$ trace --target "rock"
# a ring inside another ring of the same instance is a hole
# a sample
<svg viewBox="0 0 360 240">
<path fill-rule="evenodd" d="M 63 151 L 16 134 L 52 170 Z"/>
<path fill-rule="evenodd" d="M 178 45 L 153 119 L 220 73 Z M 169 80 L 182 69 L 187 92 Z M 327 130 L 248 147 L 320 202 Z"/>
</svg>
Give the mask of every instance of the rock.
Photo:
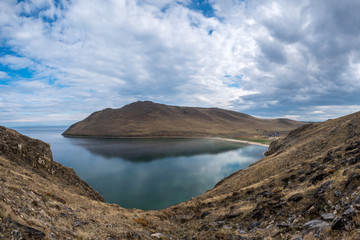
<svg viewBox="0 0 360 240">
<path fill-rule="evenodd" d="M 306 229 L 312 228 L 318 226 L 327 225 L 329 224 L 321 220 L 312 220 L 307 222 L 302 226 Z"/>
<path fill-rule="evenodd" d="M 360 179 L 360 174 L 356 173 L 352 173 L 346 182 L 345 187 L 347 188 L 351 188 L 356 187 L 360 184 L 358 184 Z"/>
<path fill-rule="evenodd" d="M 164 234 L 160 233 L 154 233 L 150 235 L 152 238 L 155 238 L 159 239 L 163 238 L 167 238 L 168 237 Z"/>
<path fill-rule="evenodd" d="M 327 156 L 323 159 L 323 163 L 326 163 L 332 160 L 331 156 Z"/>
<path fill-rule="evenodd" d="M 292 225 L 285 223 L 282 222 L 277 224 L 276 223 L 276 227 L 281 228 L 288 228 Z"/>
<path fill-rule="evenodd" d="M 330 189 L 331 190 L 333 182 L 335 181 L 332 180 L 330 180 L 326 182 L 321 185 L 315 192 L 313 196 L 316 198 L 323 194 L 327 189 Z"/>
<path fill-rule="evenodd" d="M 349 164 L 352 165 L 353 165 L 359 162 L 360 160 L 360 155 L 358 155 L 354 157 L 349 160 Z"/>
<path fill-rule="evenodd" d="M 302 226 L 306 229 L 305 230 L 302 235 L 302 236 L 309 235 L 311 232 L 315 237 L 320 238 L 321 238 L 321 232 L 322 232 L 324 228 L 328 227 L 330 225 L 326 222 L 321 220 L 312 220 L 307 222 Z"/>
<path fill-rule="evenodd" d="M 319 216 L 319 212 L 318 211 L 314 205 L 309 206 L 305 207 L 308 208 L 302 213 L 305 214 L 309 217 L 312 218 L 317 218 Z"/>
<path fill-rule="evenodd" d="M 334 196 L 336 197 L 340 197 L 341 195 L 341 191 L 337 190 L 334 191 Z M 360 203 L 360 199 L 359 197 L 359 201 Z M 360 195 L 359 194 L 359 196 L 360 196 Z"/>
<path fill-rule="evenodd" d="M 45 239 L 45 233 L 36 229 L 21 224 L 11 219 L 6 218 L 2 218 L 0 222 L 0 230 L 4 231 L 8 231 L 11 230 L 12 239 L 16 240 L 29 239 L 36 240 L 40 240 Z"/>
<path fill-rule="evenodd" d="M 223 217 L 225 218 L 232 219 L 230 218 L 235 218 L 242 215 L 244 213 L 242 212 L 238 212 L 236 213 L 231 214 L 227 214 Z"/>
<path fill-rule="evenodd" d="M 264 209 L 256 208 L 258 209 L 255 209 L 253 210 L 252 219 L 259 220 L 263 217 L 264 211 Z"/>
<path fill-rule="evenodd" d="M 202 219 L 203 219 L 207 216 L 211 214 L 211 213 L 212 212 L 206 211 L 204 212 L 200 215 L 201 220 Z"/>
<path fill-rule="evenodd" d="M 49 236 L 49 240 L 57 240 L 56 235 L 54 233 L 50 232 L 48 238 Z"/>
<path fill-rule="evenodd" d="M 352 202 L 352 204 L 356 205 L 354 204 L 360 204 L 360 193 L 359 196 L 358 194 Z"/>
<path fill-rule="evenodd" d="M 335 215 L 331 213 L 324 213 L 326 214 L 321 214 L 321 218 L 326 221 L 332 221 L 335 217 Z"/>
<path fill-rule="evenodd" d="M 261 224 L 261 222 L 260 221 L 256 221 L 252 223 L 248 226 L 248 230 L 251 230 L 260 226 Z"/>
<path fill-rule="evenodd" d="M 344 230 L 345 228 L 345 226 L 346 222 L 344 218 L 340 218 L 338 217 L 334 219 L 332 223 L 331 229 L 334 230 Z"/>
<path fill-rule="evenodd" d="M 79 220 L 75 220 L 74 223 L 73 227 L 76 228 L 76 227 L 80 227 L 82 224 L 83 223 Z"/>
<path fill-rule="evenodd" d="M 350 206 L 342 215 L 342 216 L 348 218 L 352 218 L 355 214 L 356 216 L 356 212 L 353 207 Z"/>
<path fill-rule="evenodd" d="M 304 195 L 300 193 L 297 193 L 293 195 L 286 200 L 289 202 L 297 202 L 301 201 L 304 197 Z"/>
<path fill-rule="evenodd" d="M 314 163 L 310 163 L 310 168 L 313 169 L 319 166 L 320 166 L 320 164 L 316 162 L 312 162 Z"/>
<path fill-rule="evenodd" d="M 352 220 L 353 216 L 357 215 L 356 214 L 356 212 L 352 206 L 350 206 L 342 215 L 342 217 L 338 217 L 333 220 L 332 227 L 331 225 L 332 230 L 350 230 L 353 228 L 354 224 Z"/>
<path fill-rule="evenodd" d="M 30 138 L 13 130 L 0 126 L 0 155 L 11 161 L 13 163 L 33 170 L 44 178 L 52 177 L 56 177 L 60 180 L 66 179 L 67 184 L 79 186 L 77 193 L 84 196 L 89 197 L 94 200 L 105 201 L 104 199 L 85 182 L 78 177 L 73 169 L 67 168 L 56 162 L 53 159 L 50 145 L 40 140 Z"/>
<path fill-rule="evenodd" d="M 112 236 L 109 236 L 105 239 L 108 240 L 115 240 L 119 239 L 115 236 L 111 235 Z"/>
<path fill-rule="evenodd" d="M 323 172 L 320 173 L 310 179 L 310 181 L 312 184 L 316 184 L 318 182 L 322 180 L 326 177 L 327 177 L 327 174 Z"/>
</svg>

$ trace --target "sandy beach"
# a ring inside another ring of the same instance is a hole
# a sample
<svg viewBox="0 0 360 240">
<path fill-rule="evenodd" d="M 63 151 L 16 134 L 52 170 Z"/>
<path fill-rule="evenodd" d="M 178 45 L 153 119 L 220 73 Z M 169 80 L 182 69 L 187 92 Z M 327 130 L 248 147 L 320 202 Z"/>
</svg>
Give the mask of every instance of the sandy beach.
<svg viewBox="0 0 360 240">
<path fill-rule="evenodd" d="M 225 141 L 236 142 L 248 144 L 255 145 L 270 147 L 269 146 L 268 144 L 264 144 L 251 141 L 243 140 L 234 139 L 226 138 L 215 137 L 211 139 L 216 139 Z"/>
</svg>

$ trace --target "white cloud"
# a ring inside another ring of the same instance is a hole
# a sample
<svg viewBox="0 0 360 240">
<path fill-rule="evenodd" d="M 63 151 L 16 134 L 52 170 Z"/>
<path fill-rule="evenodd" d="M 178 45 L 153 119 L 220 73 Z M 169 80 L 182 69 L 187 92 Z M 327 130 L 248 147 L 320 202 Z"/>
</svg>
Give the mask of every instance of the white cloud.
<svg viewBox="0 0 360 240">
<path fill-rule="evenodd" d="M 50 114 L 63 114 L 70 118 L 70 114 L 82 114 L 108 107 L 119 107 L 132 101 L 148 99 L 159 102 L 180 105 L 221 107 L 248 111 L 256 115 L 268 115 L 265 111 L 279 111 L 282 116 L 298 116 L 292 113 L 295 104 L 298 111 L 304 111 L 301 106 L 317 107 L 314 105 L 342 105 L 344 109 L 353 110 L 352 105 L 344 96 L 358 92 L 360 75 L 358 69 L 360 62 L 359 33 L 351 23 L 360 21 L 357 12 L 360 8 L 356 1 L 347 0 L 343 4 L 333 1 L 300 2 L 290 1 L 243 1 L 211 0 L 217 17 L 208 18 L 186 7 L 191 2 L 170 0 L 109 1 L 91 0 L 64 1 L 38 0 L 17 2 L 8 0 L 0 2 L 0 39 L 11 52 L 0 57 L 0 63 L 14 70 L 28 69 L 34 72 L 32 79 L 14 78 L 6 85 L 0 85 L 0 92 L 5 104 L 0 106 L 0 110 L 34 113 L 42 109 Z M 339 104 L 334 92 L 344 98 Z M 23 98 L 34 101 L 33 105 L 24 103 Z M 8 74 L 0 72 L 0 77 L 5 78 Z M 42 113 L 46 122 L 48 118 L 46 113 Z M 7 117 L 1 117 L 0 121 L 7 121 Z"/>
<path fill-rule="evenodd" d="M 0 71 L 0 79 L 4 79 L 9 77 L 7 73 L 2 71 Z"/>
</svg>

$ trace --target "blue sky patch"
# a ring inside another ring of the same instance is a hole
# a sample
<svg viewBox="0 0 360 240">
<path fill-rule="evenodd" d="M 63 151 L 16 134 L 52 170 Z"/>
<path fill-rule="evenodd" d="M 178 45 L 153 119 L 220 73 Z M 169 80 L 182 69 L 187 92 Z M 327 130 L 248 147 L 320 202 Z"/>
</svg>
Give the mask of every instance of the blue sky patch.
<svg viewBox="0 0 360 240">
<path fill-rule="evenodd" d="M 192 10 L 199 11 L 206 17 L 208 18 L 215 17 L 215 13 L 213 8 L 211 4 L 210 4 L 208 0 L 192 0 L 190 4 L 189 3 L 188 8 Z"/>
<path fill-rule="evenodd" d="M 29 79 L 33 77 L 34 73 L 33 71 L 27 68 L 17 70 L 11 69 L 7 66 L 0 64 L 0 71 L 7 73 L 10 77 L 19 78 L 29 78 Z"/>
</svg>

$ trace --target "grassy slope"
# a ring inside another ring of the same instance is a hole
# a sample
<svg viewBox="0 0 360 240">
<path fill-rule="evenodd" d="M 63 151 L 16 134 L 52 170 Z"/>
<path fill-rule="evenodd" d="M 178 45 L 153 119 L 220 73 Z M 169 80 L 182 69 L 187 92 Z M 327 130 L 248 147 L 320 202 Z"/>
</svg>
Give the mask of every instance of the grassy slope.
<svg viewBox="0 0 360 240">
<path fill-rule="evenodd" d="M 69 129 L 64 132 L 64 135 L 101 136 L 136 137 L 170 137 L 174 136 L 187 137 L 222 136 L 233 137 L 251 134 L 261 134 L 266 131 L 288 131 L 305 124 L 287 119 L 259 119 L 242 113 L 215 108 L 200 108 L 171 106 L 149 102 L 137 102 L 125 106 L 120 109 L 106 109 L 92 114 L 84 120 L 72 125 Z"/>
<path fill-rule="evenodd" d="M 360 122 L 360 112 L 345 117 L 321 123 L 309 124 L 291 132 L 285 139 L 272 143 L 267 157 L 255 163 L 245 170 L 241 170 L 222 180 L 217 186 L 206 193 L 192 200 L 164 210 L 144 212 L 137 210 L 126 210 L 118 206 L 91 200 L 67 190 L 66 181 L 55 181 L 49 176 L 44 177 L 29 169 L 13 164 L 8 159 L 0 158 L 0 169 L 2 178 L 0 208 L 7 210 L 11 218 L 23 224 L 37 228 L 48 235 L 52 232 L 59 236 L 75 237 L 83 234 L 91 238 L 99 237 L 101 239 L 111 236 L 118 239 L 133 239 L 138 236 L 144 239 L 160 236 L 164 239 L 171 237 L 175 239 L 240 239 L 247 236 L 251 239 L 291 239 L 299 235 L 304 239 L 311 239 L 320 234 L 321 239 L 355 239 L 359 234 L 359 207 L 353 202 L 360 194 Z M 322 213 L 334 213 L 340 220 L 351 205 L 356 209 L 350 219 L 345 219 L 346 227 L 331 230 L 332 221 L 326 221 L 323 229 L 319 232 L 303 227 L 308 220 L 321 219 Z M 76 226 L 76 220 L 80 220 L 80 226 Z M 335 190 L 341 194 L 334 194 Z M 255 224 L 257 228 L 251 228 Z"/>
</svg>

